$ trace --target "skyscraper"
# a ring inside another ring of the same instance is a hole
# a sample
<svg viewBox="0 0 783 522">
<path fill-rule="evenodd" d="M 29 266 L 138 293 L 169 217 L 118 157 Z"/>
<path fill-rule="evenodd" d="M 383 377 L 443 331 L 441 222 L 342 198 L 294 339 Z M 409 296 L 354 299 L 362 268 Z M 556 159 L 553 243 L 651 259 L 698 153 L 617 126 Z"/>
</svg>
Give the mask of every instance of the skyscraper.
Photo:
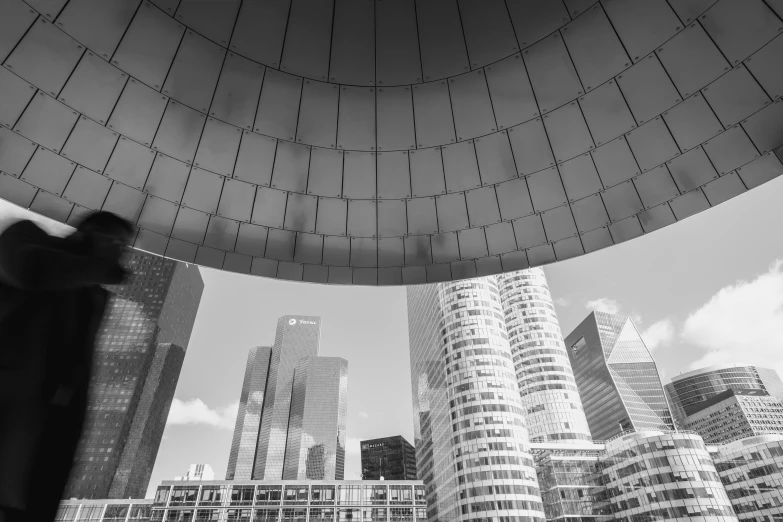
<svg viewBox="0 0 783 522">
<path fill-rule="evenodd" d="M 308 357 L 301 359 L 294 372 L 293 387 L 284 462 L 283 480 L 300 480 L 304 479 L 321 480 L 340 480 L 344 479 L 347 410 L 348 362 L 344 359 L 335 357 Z"/>
<path fill-rule="evenodd" d="M 272 347 L 254 347 L 249 351 L 243 384 L 227 469 L 226 480 L 250 480 L 252 476 L 261 417 L 272 351 Z"/>
<path fill-rule="evenodd" d="M 415 449 L 403 436 L 396 436 L 360 441 L 361 454 L 362 480 L 378 480 L 382 477 L 386 480 L 416 480 L 416 458 Z"/>
<path fill-rule="evenodd" d="M 497 277 L 517 379 L 531 442 L 556 441 L 572 442 L 592 439 L 588 425 L 543 269 L 533 268 Z"/>
<path fill-rule="evenodd" d="M 596 311 L 592 313 L 568 335 L 565 341 L 592 436 L 597 440 L 604 440 L 627 429 L 645 430 L 671 429 L 673 425 L 655 361 L 629 317 Z"/>
<path fill-rule="evenodd" d="M 730 389 L 755 389 L 764 390 L 774 397 L 783 402 L 783 383 L 775 370 L 752 365 L 736 364 L 726 364 L 702 368 L 673 377 L 671 382 L 665 386 L 675 421 L 682 423 L 687 415 L 686 409 L 695 404 L 708 399 L 720 393 Z"/>
<path fill-rule="evenodd" d="M 414 426 L 419 474 L 427 486 L 428 520 L 491 520 L 500 516 L 515 520 L 543 520 L 544 516 L 516 378 L 513 372 L 512 357 L 497 282 L 489 278 L 407 288 L 409 332 L 411 356 L 411 380 L 414 408 Z"/>
<path fill-rule="evenodd" d="M 757 435 L 776 434 L 783 434 L 783 404 L 776 398 L 769 395 L 766 391 L 758 389 L 729 389 L 688 407 L 687 415 L 681 424 L 682 428 L 699 433 L 708 444 L 721 444 Z"/>
<path fill-rule="evenodd" d="M 97 339 L 88 410 L 70 481 L 64 493 L 64 498 L 141 498 L 145 495 L 204 288 L 198 267 L 133 250 L 123 262 L 130 273 L 127 283 L 108 288 L 112 294 Z"/>
</svg>

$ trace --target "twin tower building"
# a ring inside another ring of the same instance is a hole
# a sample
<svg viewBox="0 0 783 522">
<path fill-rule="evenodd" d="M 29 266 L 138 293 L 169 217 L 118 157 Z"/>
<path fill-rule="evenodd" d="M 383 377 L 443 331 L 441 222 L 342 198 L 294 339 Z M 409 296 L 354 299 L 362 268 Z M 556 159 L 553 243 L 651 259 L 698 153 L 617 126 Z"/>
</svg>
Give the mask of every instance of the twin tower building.
<svg viewBox="0 0 783 522">
<path fill-rule="evenodd" d="M 321 321 L 318 317 L 296 316 L 283 316 L 278 321 L 274 345 L 270 347 L 254 347 L 249 352 L 226 476 L 226 480 L 342 480 L 344 476 L 347 406 L 348 363 L 344 358 L 318 356 Z"/>
</svg>

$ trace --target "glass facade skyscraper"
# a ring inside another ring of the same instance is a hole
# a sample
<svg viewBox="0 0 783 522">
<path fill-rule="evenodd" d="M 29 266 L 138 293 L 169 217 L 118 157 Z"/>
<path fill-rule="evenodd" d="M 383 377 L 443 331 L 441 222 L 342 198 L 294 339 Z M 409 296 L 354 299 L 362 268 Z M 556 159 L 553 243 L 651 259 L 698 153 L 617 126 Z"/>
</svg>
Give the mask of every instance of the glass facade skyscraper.
<svg viewBox="0 0 783 522">
<path fill-rule="evenodd" d="M 64 498 L 139 498 L 145 495 L 204 288 L 198 267 L 133 250 L 123 261 L 130 274 L 126 284 L 108 287 L 111 293 L 104 319 L 97 336 L 88 410 L 70 481 L 64 493 Z"/>
<path fill-rule="evenodd" d="M 336 357 L 308 357 L 301 359 L 294 372 L 293 387 L 284 462 L 283 480 L 322 480 L 326 479 L 339 480 L 344 479 L 347 412 L 348 372 L 348 362 L 344 359 Z"/>
<path fill-rule="evenodd" d="M 531 442 L 556 441 L 583 441 L 592 439 L 577 387 L 543 269 L 535 268 L 497 276 L 513 360 Z"/>
<path fill-rule="evenodd" d="M 783 383 L 775 370 L 752 365 L 731 364 L 706 367 L 675 376 L 665 387 L 675 421 L 682 423 L 687 415 L 691 406 L 714 396 L 729 389 L 755 389 L 764 390 L 772 396 L 783 402 Z"/>
<path fill-rule="evenodd" d="M 414 423 L 419 473 L 427 488 L 429 521 L 474 520 L 493 520 L 499 517 L 510 520 L 543 521 L 544 517 L 516 376 L 513 372 L 512 357 L 497 280 L 491 277 L 407 289 Z"/>
<path fill-rule="evenodd" d="M 778 399 L 759 389 L 730 389 L 689 407 L 689 413 L 681 424 L 684 429 L 699 433 L 708 444 L 720 444 L 758 435 L 769 434 L 783 434 L 783 405 Z"/>
<path fill-rule="evenodd" d="M 398 435 L 389 437 L 360 441 L 361 454 L 362 480 L 378 480 L 382 477 L 386 480 L 415 480 L 417 476 L 416 469 L 416 459 L 415 448 L 403 437 Z"/>
<path fill-rule="evenodd" d="M 605 440 L 625 430 L 656 430 L 673 428 L 671 416 L 655 362 L 630 318 L 596 311 L 592 313 L 568 335 L 565 341 L 592 436 L 597 440 Z"/>
</svg>

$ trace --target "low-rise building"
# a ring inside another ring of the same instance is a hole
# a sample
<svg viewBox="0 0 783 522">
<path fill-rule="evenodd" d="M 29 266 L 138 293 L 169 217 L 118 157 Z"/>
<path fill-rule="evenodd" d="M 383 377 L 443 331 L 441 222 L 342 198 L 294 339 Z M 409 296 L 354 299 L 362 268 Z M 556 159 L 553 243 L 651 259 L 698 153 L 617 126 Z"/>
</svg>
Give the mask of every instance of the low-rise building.
<svg viewBox="0 0 783 522">
<path fill-rule="evenodd" d="M 87 521 L 94 522 L 148 522 L 151 518 L 152 499 L 94 499 L 87 499 L 77 500 L 62 500 L 54 521 L 59 522 Z"/>
<path fill-rule="evenodd" d="M 417 480 L 415 448 L 403 437 L 398 435 L 390 437 L 360 441 L 361 453 L 362 480 Z"/>
<path fill-rule="evenodd" d="M 729 389 L 708 399 L 685 408 L 686 416 L 683 422 L 683 428 L 699 433 L 708 444 L 721 444 L 758 435 L 783 433 L 783 403 L 766 391 L 758 389 Z"/>
</svg>

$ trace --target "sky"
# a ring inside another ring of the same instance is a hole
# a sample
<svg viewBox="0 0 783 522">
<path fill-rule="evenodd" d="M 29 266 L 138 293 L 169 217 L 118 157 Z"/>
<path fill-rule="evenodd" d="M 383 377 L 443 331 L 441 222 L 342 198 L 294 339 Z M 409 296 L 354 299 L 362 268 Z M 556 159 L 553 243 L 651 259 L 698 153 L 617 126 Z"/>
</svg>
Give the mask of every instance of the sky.
<svg viewBox="0 0 783 522">
<path fill-rule="evenodd" d="M 656 359 L 664 384 L 679 373 L 717 363 L 744 363 L 770 366 L 783 374 L 783 204 L 783 176 L 705 212 L 640 238 L 545 268 L 564 336 L 595 309 L 631 316 Z M 151 496 L 160 481 L 184 474 L 191 463 L 210 463 L 218 478 L 224 478 L 248 349 L 257 345 L 272 345 L 278 316 L 289 314 L 316 315 L 322 318 L 320 355 L 344 357 L 349 363 L 348 441 L 345 479 L 360 478 L 359 440 L 401 434 L 413 443 L 412 418 L 405 289 L 329 286 L 278 281 L 201 268 L 205 289 L 147 495 Z M 0 201 L 0 221 L 25 215 L 25 211 Z"/>
</svg>

